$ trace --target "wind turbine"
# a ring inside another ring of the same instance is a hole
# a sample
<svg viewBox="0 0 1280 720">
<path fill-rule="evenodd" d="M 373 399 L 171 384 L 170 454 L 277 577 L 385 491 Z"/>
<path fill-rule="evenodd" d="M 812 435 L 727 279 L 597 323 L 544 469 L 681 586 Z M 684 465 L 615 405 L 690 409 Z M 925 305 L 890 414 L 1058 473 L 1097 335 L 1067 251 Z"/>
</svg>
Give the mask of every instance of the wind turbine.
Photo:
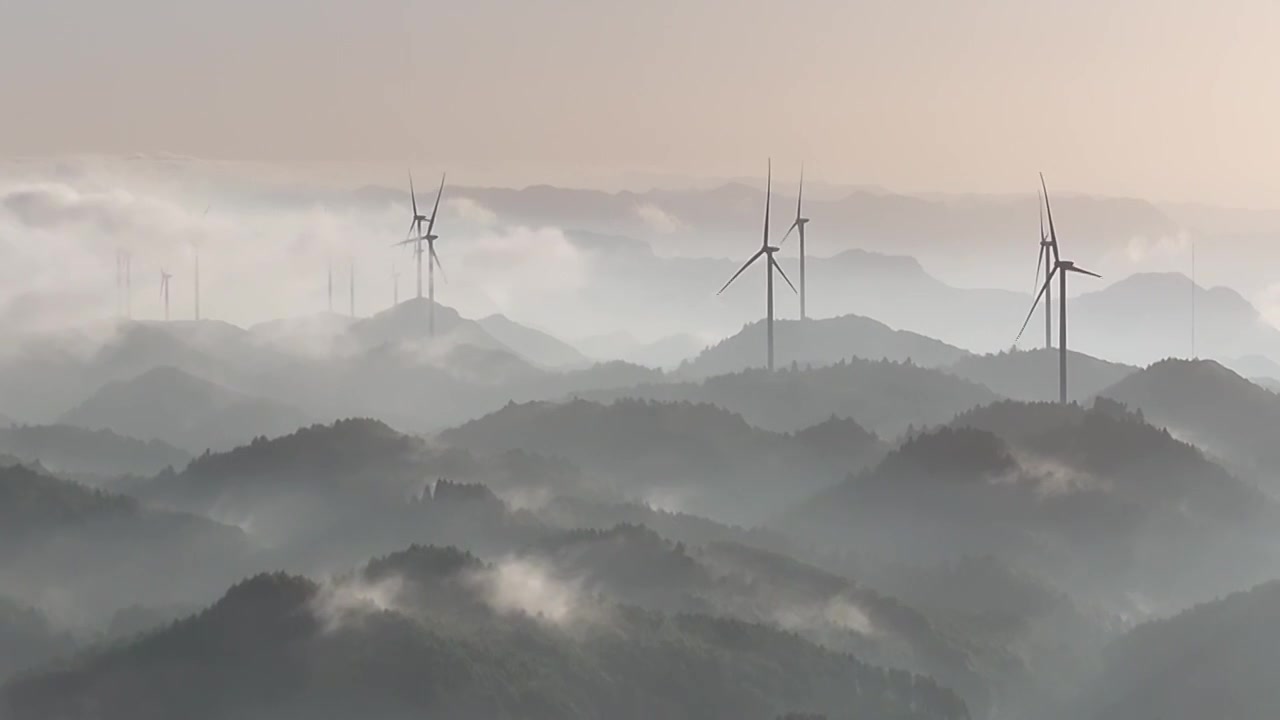
<svg viewBox="0 0 1280 720">
<path fill-rule="evenodd" d="M 769 245 L 769 231 L 771 188 L 771 159 L 770 159 L 767 179 L 766 202 L 762 246 L 725 284 L 718 292 L 717 296 L 722 293 L 749 267 L 762 256 L 767 257 L 768 264 L 766 268 L 767 284 L 767 332 L 768 358 L 767 367 L 771 372 L 774 368 L 774 312 L 773 289 L 773 272 L 775 268 L 795 293 L 796 289 L 773 257 L 780 248 Z"/>
<path fill-rule="evenodd" d="M 131 254 L 128 250 L 118 249 L 116 255 L 117 313 L 120 317 L 132 318 L 131 306 Z"/>
<path fill-rule="evenodd" d="M 804 168 L 802 163 L 797 203 L 796 218 L 778 245 L 783 245 L 793 231 L 798 231 L 799 245 L 799 282 L 800 314 L 801 320 L 807 319 L 806 304 L 806 279 L 805 264 L 806 260 L 805 241 L 805 227 L 810 220 L 802 216 L 802 207 Z"/>
<path fill-rule="evenodd" d="M 169 296 L 170 282 L 172 275 L 168 273 L 162 268 L 160 272 L 160 291 L 164 306 L 164 317 L 165 321 L 169 321 L 170 317 L 170 309 Z"/>
<path fill-rule="evenodd" d="M 416 194 L 411 171 L 409 177 L 413 215 L 410 227 L 406 235 L 406 239 L 396 245 L 403 245 L 412 243 L 416 262 L 417 299 L 422 299 L 422 240 L 424 239 L 422 231 L 422 224 L 429 221 L 429 217 L 419 213 L 416 203 Z"/>
<path fill-rule="evenodd" d="M 393 308 L 399 305 L 398 282 L 400 274 L 393 263 L 391 273 L 393 284 Z"/>
<path fill-rule="evenodd" d="M 124 316 L 123 307 L 123 250 L 117 249 L 115 256 L 115 263 L 116 317 L 120 318 Z"/>
<path fill-rule="evenodd" d="M 1040 247 L 1034 288 L 1040 287 L 1040 274 L 1042 266 L 1047 269 L 1052 268 L 1058 257 L 1058 247 L 1055 239 L 1051 239 L 1045 228 L 1044 219 L 1045 197 L 1042 191 L 1038 191 L 1039 202 L 1040 240 Z M 1051 288 L 1045 291 L 1045 349 L 1052 349 L 1052 319 L 1051 304 L 1052 292 Z"/>
<path fill-rule="evenodd" d="M 1049 292 L 1054 274 L 1058 273 L 1059 285 L 1059 345 L 1060 375 L 1059 379 L 1060 403 L 1067 404 L 1067 276 L 1070 272 L 1101 278 L 1100 275 L 1076 266 L 1072 261 L 1061 260 L 1058 256 L 1058 246 L 1047 189 L 1041 173 L 1042 188 L 1049 225 L 1049 235 L 1053 253 L 1053 263 L 1049 268 L 1043 285 L 1036 296 L 1026 319 L 1018 335 L 1019 339 L 1025 330 L 1041 298 Z"/>
<path fill-rule="evenodd" d="M 131 280 L 131 253 L 127 250 L 123 252 L 124 261 L 125 283 L 125 313 L 128 318 L 132 318 Z"/>
<path fill-rule="evenodd" d="M 427 245 L 428 265 L 429 330 L 430 334 L 434 336 L 435 328 L 434 271 L 439 265 L 443 278 L 443 267 L 435 250 L 434 243 L 439 237 L 433 232 L 447 174 L 442 174 L 442 179 L 430 217 L 417 214 L 416 197 L 413 201 L 414 215 L 414 223 L 410 229 L 411 234 L 416 225 L 418 232 L 417 237 L 410 237 L 396 245 L 414 244 L 414 250 L 417 261 L 418 277 L 418 298 L 422 298 L 421 289 L 421 259 L 424 251 L 421 243 L 425 240 Z M 427 223 L 426 234 L 421 233 L 421 224 L 424 219 Z M 413 192 L 411 179 L 411 197 Z"/>
<path fill-rule="evenodd" d="M 200 306 L 200 265 L 199 242 L 193 240 L 192 245 L 194 257 L 194 316 L 195 320 L 199 321 L 201 317 Z M 211 206 L 207 206 L 202 216 L 202 222 L 207 216 Z"/>
</svg>

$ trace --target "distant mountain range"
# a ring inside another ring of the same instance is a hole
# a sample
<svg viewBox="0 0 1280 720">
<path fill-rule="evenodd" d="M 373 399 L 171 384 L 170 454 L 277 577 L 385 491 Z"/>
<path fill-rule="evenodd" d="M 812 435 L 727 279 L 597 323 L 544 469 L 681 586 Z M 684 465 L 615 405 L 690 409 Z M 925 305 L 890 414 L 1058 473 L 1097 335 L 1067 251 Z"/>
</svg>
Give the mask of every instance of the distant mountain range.
<svg viewBox="0 0 1280 720">
<path fill-rule="evenodd" d="M 272 401 L 248 395 L 193 376 L 174 367 L 157 367 L 127 381 L 109 383 L 60 418 L 60 423 L 96 430 L 110 430 L 146 440 L 158 440 L 197 454 L 207 449 L 224 450 L 246 443 L 259 435 L 274 436 L 288 433 L 310 421 L 303 412 Z"/>
<path fill-rule="evenodd" d="M 121 475 L 150 476 L 168 467 L 183 467 L 191 458 L 191 454 L 159 440 L 144 441 L 120 435 L 110 430 L 93 430 L 67 425 L 36 426 L 14 425 L 0 428 L 0 451 L 28 464 L 38 464 L 53 474 L 99 484 Z"/>
<path fill-rule="evenodd" d="M 1069 301 L 1070 347 L 1095 356 L 1137 365 L 1145 365 L 1171 357 L 1191 357 L 1193 353 L 1224 360 L 1253 355 L 1280 360 L 1280 330 L 1268 323 L 1257 309 L 1238 293 L 1226 287 L 1205 288 L 1193 285 L 1190 279 L 1179 273 L 1146 273 L 1130 276 L 1096 291 L 1089 291 Z M 1193 292 L 1195 307 L 1194 350 L 1193 345 L 1192 312 Z"/>
</svg>

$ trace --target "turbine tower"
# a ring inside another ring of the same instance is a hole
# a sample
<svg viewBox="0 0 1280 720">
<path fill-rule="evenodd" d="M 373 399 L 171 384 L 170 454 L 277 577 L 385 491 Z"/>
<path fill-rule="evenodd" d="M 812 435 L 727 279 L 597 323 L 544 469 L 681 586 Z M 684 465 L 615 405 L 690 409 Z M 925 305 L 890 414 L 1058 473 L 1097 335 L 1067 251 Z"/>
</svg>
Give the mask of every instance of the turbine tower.
<svg viewBox="0 0 1280 720">
<path fill-rule="evenodd" d="M 170 307 L 169 296 L 170 282 L 172 275 L 168 273 L 162 268 L 160 272 L 160 292 L 164 307 L 164 317 L 165 321 L 170 321 Z"/>
<path fill-rule="evenodd" d="M 1053 250 L 1053 262 L 1048 271 L 1044 284 L 1035 298 L 1025 321 L 1018 335 L 1019 339 L 1025 330 L 1041 298 L 1049 292 L 1054 274 L 1058 273 L 1059 285 L 1059 358 L 1060 362 L 1059 385 L 1060 403 L 1067 404 L 1067 277 L 1070 272 L 1101 278 L 1100 275 L 1076 266 L 1074 262 L 1059 259 L 1057 255 L 1058 245 L 1047 189 L 1044 185 L 1043 174 L 1041 176 L 1046 212 L 1048 217 L 1050 238 Z"/>
<path fill-rule="evenodd" d="M 404 245 L 413 244 L 418 267 L 418 298 L 422 298 L 421 289 L 421 259 L 424 252 L 422 242 L 426 241 L 426 249 L 425 253 L 428 257 L 429 334 L 433 337 L 435 333 L 434 273 L 438 265 L 444 278 L 443 267 L 435 250 L 434 243 L 438 238 L 434 233 L 434 226 L 437 219 L 439 206 L 445 184 L 446 174 L 442 174 L 441 184 L 430 216 L 418 215 L 415 198 L 413 202 L 414 212 L 414 223 L 410 229 L 411 234 L 416 226 L 418 231 L 417 237 L 410 237 L 396 245 Z M 421 230 L 421 224 L 425 220 L 428 224 L 424 235 Z M 413 194 L 411 180 L 411 195 Z"/>
<path fill-rule="evenodd" d="M 131 280 L 131 253 L 126 250 L 123 255 L 124 261 L 125 285 L 125 314 L 127 318 L 132 318 Z"/>
<path fill-rule="evenodd" d="M 797 231 L 799 240 L 799 281 L 800 315 L 801 320 L 807 319 L 806 300 L 806 270 L 805 227 L 810 220 L 802 216 L 802 207 L 804 168 L 802 163 L 800 178 L 799 190 L 797 200 L 796 218 L 779 244 L 780 247 L 790 235 L 792 231 Z"/>
<path fill-rule="evenodd" d="M 771 188 L 771 161 L 770 159 L 767 179 L 766 202 L 762 246 L 725 284 L 718 292 L 717 296 L 722 293 L 749 267 L 762 256 L 767 257 L 766 277 L 767 299 L 767 368 L 771 371 L 775 368 L 774 334 L 773 270 L 777 271 L 795 293 L 796 289 L 772 255 L 778 251 L 778 247 L 769 245 L 769 231 Z"/>
<path fill-rule="evenodd" d="M 399 305 L 398 281 L 400 274 L 393 263 L 391 273 L 393 284 L 393 308 Z"/>
</svg>

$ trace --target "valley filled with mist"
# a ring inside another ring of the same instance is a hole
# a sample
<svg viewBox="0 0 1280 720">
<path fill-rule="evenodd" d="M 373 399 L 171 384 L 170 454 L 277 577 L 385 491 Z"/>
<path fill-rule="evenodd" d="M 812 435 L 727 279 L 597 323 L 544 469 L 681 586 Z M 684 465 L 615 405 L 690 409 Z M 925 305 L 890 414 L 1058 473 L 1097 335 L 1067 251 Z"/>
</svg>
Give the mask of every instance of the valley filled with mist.
<svg viewBox="0 0 1280 720">
<path fill-rule="evenodd" d="M 485 187 L 414 175 L 414 185 L 335 184 L 178 156 L 82 157 L 0 164 L 0 650 L 0 717 L 4 720 L 655 718 L 963 720 L 1248 720 L 1274 717 L 1280 685 L 1280 329 L 1268 267 L 1244 255 L 1280 237 L 1280 215 L 1053 192 L 1050 225 L 1035 186 L 1025 195 L 928 195 L 810 183 L 801 188 L 775 162 L 767 179 L 615 192 L 549 186 Z"/>
</svg>

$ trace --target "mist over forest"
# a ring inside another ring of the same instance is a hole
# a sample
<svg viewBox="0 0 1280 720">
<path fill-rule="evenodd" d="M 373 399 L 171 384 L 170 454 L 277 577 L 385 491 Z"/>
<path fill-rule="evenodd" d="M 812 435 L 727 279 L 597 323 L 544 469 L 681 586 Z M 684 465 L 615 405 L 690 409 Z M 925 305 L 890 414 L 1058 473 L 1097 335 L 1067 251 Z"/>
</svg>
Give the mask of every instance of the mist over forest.
<svg viewBox="0 0 1280 720">
<path fill-rule="evenodd" d="M 323 184 L 195 159 L 79 157 L 56 163 L 8 162 L 0 174 L 0 444 L 0 718 L 545 718 L 652 717 L 1017 719 L 1271 717 L 1280 571 L 1279 340 L 1264 285 L 1219 263 L 1223 284 L 1208 286 L 1168 267 L 1193 240 L 1207 247 L 1214 231 L 1183 225 L 1172 208 L 1120 198 L 1050 195 L 1060 247 L 1105 279 L 1071 275 L 1068 350 L 1062 353 L 1056 272 L 1048 328 L 1029 276 L 1037 195 L 940 198 L 822 187 L 799 202 L 808 218 L 805 275 L 789 232 L 798 189 L 785 182 L 615 193 L 555 187 L 474 187 L 415 176 L 415 188 Z M 767 317 L 760 263 L 716 293 L 750 252 L 769 202 L 774 317 Z"/>
</svg>

